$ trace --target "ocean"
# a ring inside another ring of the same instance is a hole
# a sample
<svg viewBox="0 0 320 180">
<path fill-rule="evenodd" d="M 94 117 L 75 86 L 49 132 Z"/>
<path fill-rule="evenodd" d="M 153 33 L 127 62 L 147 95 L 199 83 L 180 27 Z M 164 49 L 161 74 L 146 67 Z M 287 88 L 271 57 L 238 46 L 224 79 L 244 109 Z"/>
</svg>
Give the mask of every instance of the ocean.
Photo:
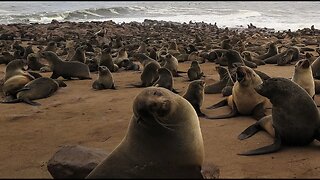
<svg viewBox="0 0 320 180">
<path fill-rule="evenodd" d="M 142 22 L 146 19 L 170 21 L 183 23 L 184 22 L 189 23 L 189 21 L 195 22 L 216 23 L 220 28 L 228 27 L 233 28 L 246 27 L 251 23 L 256 26 L 262 28 L 273 28 L 278 31 L 291 29 L 293 31 L 304 28 L 310 28 L 312 24 L 319 29 L 320 27 L 319 15 L 320 1 L 15 1 L 0 1 L 0 24 L 25 23 L 49 23 L 54 19 L 58 21 L 71 21 L 75 22 L 94 21 L 106 21 L 111 20 L 117 23 L 136 21 L 137 22 Z"/>
</svg>

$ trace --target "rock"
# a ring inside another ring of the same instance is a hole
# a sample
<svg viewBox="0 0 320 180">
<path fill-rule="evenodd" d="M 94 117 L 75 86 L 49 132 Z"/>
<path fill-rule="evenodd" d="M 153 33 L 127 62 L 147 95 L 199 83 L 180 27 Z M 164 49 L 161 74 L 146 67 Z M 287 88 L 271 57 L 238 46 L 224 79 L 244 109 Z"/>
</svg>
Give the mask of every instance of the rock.
<svg viewBox="0 0 320 180">
<path fill-rule="evenodd" d="M 54 179 L 77 178 L 81 178 L 83 179 L 103 160 L 110 154 L 103 151 L 104 150 L 89 148 L 77 145 L 70 145 L 68 146 L 64 146 L 55 153 L 52 158 L 48 161 L 47 168 L 51 175 Z"/>
</svg>

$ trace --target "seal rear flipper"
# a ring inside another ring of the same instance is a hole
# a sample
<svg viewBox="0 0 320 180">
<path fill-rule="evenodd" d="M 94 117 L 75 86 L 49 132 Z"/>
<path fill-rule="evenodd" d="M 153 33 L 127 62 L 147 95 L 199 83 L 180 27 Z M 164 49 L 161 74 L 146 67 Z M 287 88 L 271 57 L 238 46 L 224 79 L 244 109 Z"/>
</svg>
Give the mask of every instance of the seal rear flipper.
<svg viewBox="0 0 320 180">
<path fill-rule="evenodd" d="M 258 106 L 257 104 L 253 110 L 253 115 L 254 119 L 258 120 L 265 116 L 266 116 L 264 107 L 264 103 L 259 103 Z"/>
<path fill-rule="evenodd" d="M 243 140 L 248 138 L 252 136 L 261 130 L 262 130 L 262 129 L 259 122 L 257 122 L 253 124 L 244 130 L 238 137 L 239 140 Z"/>
<path fill-rule="evenodd" d="M 237 154 L 239 155 L 249 156 L 254 155 L 259 155 L 271 153 L 278 151 L 281 149 L 281 139 L 278 133 L 277 132 L 276 130 L 275 132 L 275 136 L 276 134 L 274 141 L 274 143 L 270 145 L 262 147 L 263 148 L 259 148 L 254 150 L 252 150 L 242 153 Z"/>
<path fill-rule="evenodd" d="M 221 101 L 213 105 L 206 108 L 207 109 L 213 109 L 224 106 L 228 105 L 228 101 L 226 97 L 225 99 L 224 99 Z"/>
<path fill-rule="evenodd" d="M 42 75 L 36 72 L 30 71 L 26 71 L 36 79 L 42 77 Z"/>
<path fill-rule="evenodd" d="M 23 99 L 22 101 L 33 106 L 37 106 L 42 105 L 40 103 L 32 101 L 28 99 Z"/>
</svg>

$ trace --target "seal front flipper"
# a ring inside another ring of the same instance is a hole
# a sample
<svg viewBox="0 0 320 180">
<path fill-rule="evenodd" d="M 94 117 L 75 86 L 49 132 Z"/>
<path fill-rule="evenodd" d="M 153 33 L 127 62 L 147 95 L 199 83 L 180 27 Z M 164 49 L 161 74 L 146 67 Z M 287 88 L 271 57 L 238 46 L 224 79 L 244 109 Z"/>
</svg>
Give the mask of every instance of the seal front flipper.
<svg viewBox="0 0 320 180">
<path fill-rule="evenodd" d="M 22 101 L 33 106 L 38 106 L 42 104 L 35 102 L 28 99 L 23 99 Z"/>
<path fill-rule="evenodd" d="M 281 149 L 281 140 L 280 136 L 276 130 L 275 131 L 275 136 L 274 143 L 270 145 L 262 147 L 263 148 L 260 148 L 253 150 L 248 151 L 243 153 L 239 153 L 238 155 L 242 155 L 246 156 L 257 155 L 267 154 L 270 153 L 275 152 Z"/>
<path fill-rule="evenodd" d="M 197 104 L 198 105 L 193 105 L 194 109 L 195 109 L 198 116 L 201 117 L 206 117 L 206 115 L 205 114 L 201 112 L 199 105 Z"/>
<path fill-rule="evenodd" d="M 213 105 L 206 108 L 207 109 L 213 109 L 224 106 L 228 105 L 228 101 L 227 98 Z"/>
<path fill-rule="evenodd" d="M 239 140 L 243 140 L 248 138 L 252 136 L 261 130 L 262 130 L 261 125 L 260 127 L 260 123 L 259 121 L 255 123 L 250 126 L 243 131 L 238 137 Z"/>
<path fill-rule="evenodd" d="M 254 119 L 258 120 L 265 116 L 266 116 L 264 107 L 264 103 L 261 103 L 257 104 L 253 110 L 253 115 Z"/>
</svg>

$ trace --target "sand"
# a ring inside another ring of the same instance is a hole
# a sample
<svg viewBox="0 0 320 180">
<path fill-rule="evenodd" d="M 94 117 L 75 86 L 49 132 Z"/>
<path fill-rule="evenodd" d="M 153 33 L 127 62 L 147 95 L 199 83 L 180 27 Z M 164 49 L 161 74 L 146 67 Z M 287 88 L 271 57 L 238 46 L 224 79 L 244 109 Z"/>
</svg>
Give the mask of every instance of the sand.
<svg viewBox="0 0 320 180">
<path fill-rule="evenodd" d="M 96 91 L 91 88 L 92 83 L 97 77 L 97 73 L 92 73 L 93 80 L 78 80 L 66 81 L 67 87 L 59 89 L 54 95 L 46 99 L 36 100 L 42 106 L 31 106 L 23 103 L 11 104 L 0 104 L 0 160 L 0 178 L 52 178 L 47 170 L 46 163 L 59 148 L 64 145 L 80 145 L 93 148 L 100 148 L 110 153 L 120 142 L 125 134 L 132 115 L 132 103 L 134 98 L 143 89 L 137 88 L 130 88 L 127 84 L 140 82 L 140 72 L 122 71 L 113 73 L 117 90 L 108 90 Z M 256 121 L 247 115 L 223 120 L 213 120 L 199 119 L 205 147 L 205 162 L 215 164 L 220 170 L 220 178 L 320 178 L 319 154 L 320 146 L 319 142 L 315 141 L 309 146 L 301 147 L 284 147 L 278 152 L 270 154 L 249 157 L 236 155 L 238 153 L 271 144 L 273 139 L 265 132 L 260 132 L 246 140 L 241 141 L 236 138 L 244 129 Z M 257 68 L 273 77 L 291 77 L 293 73 L 293 66 L 286 66 L 264 65 Z M 205 94 L 202 110 L 209 115 L 226 113 L 231 110 L 227 107 L 214 110 L 208 110 L 204 108 L 223 99 L 222 94 Z M 216 64 L 208 62 L 200 65 L 206 75 L 205 80 L 207 84 L 217 81 L 219 77 L 215 69 Z M 183 77 L 174 77 L 174 87 L 183 94 L 188 86 L 187 75 L 182 73 Z M 186 71 L 190 65 L 190 61 L 179 64 L 179 70 Z M 0 78 L 4 75 L 5 65 L 0 65 Z M 50 76 L 52 73 L 41 73 L 45 76 Z M 315 101 L 320 104 L 318 94 Z"/>
</svg>

